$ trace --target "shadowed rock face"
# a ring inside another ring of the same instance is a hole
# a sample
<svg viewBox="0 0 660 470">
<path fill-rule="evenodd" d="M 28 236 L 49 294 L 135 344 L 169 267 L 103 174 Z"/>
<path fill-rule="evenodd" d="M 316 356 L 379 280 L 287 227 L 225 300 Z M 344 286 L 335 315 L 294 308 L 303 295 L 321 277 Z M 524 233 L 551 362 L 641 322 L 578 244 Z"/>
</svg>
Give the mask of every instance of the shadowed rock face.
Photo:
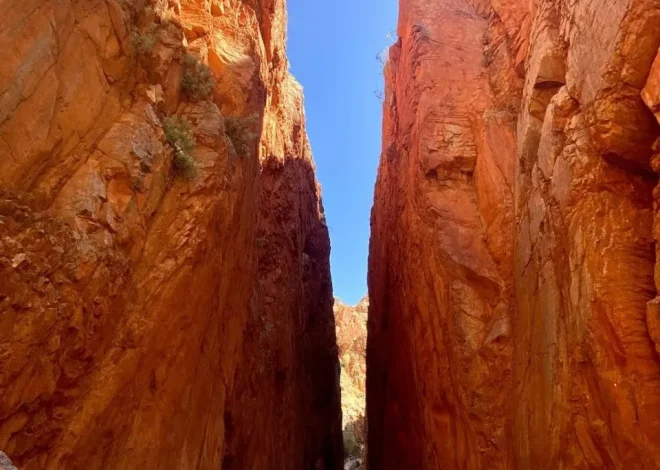
<svg viewBox="0 0 660 470">
<path fill-rule="evenodd" d="M 270 468 L 268 461 L 283 469 L 317 468 L 336 469 L 341 467 L 341 420 L 327 229 L 305 130 L 301 89 L 289 74 L 285 48 L 286 15 L 284 1 L 140 2 L 117 0 L 10 0 L 0 21 L 0 144 L 0 441 L 0 446 L 21 469 L 191 469 Z M 184 115 L 191 123 L 197 174 L 190 179 L 175 173 L 172 146 L 166 142 L 161 121 L 168 114 Z M 184 74 L 184 50 L 210 66 L 214 82 L 209 98 L 195 101 L 181 85 Z M 258 118 L 243 147 L 226 119 L 254 115 Z M 262 450 L 257 463 L 253 454 L 255 444 Z"/>
<path fill-rule="evenodd" d="M 465 469 L 660 468 L 660 319 L 654 243 L 659 238 L 653 197 L 659 158 L 659 87 L 660 5 L 654 1 L 462 0 L 401 0 L 397 43 L 392 47 L 385 71 L 384 136 L 372 218 L 369 272 L 370 302 L 367 393 L 369 465 L 373 468 Z"/>
</svg>

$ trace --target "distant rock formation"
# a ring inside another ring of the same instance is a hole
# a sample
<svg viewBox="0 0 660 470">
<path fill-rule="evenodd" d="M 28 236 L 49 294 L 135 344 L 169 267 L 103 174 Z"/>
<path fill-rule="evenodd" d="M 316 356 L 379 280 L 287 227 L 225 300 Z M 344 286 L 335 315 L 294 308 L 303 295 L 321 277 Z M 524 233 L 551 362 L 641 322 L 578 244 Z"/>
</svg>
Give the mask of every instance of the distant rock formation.
<svg viewBox="0 0 660 470">
<path fill-rule="evenodd" d="M 369 301 L 366 295 L 356 306 L 345 305 L 340 299 L 335 298 L 334 305 L 334 311 L 341 369 L 342 410 L 343 418 L 344 446 L 347 459 L 346 465 L 358 465 L 360 460 L 364 458 L 366 443 L 365 401 L 366 397 L 366 349 L 367 317 Z"/>
</svg>

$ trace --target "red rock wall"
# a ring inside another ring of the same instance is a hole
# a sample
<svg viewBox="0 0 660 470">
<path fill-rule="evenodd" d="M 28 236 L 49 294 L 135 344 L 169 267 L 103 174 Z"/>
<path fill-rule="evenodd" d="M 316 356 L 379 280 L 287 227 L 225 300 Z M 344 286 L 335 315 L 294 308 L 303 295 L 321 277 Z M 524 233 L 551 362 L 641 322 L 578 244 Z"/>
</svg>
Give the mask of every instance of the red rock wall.
<svg viewBox="0 0 660 470">
<path fill-rule="evenodd" d="M 511 457 L 507 426 L 512 383 L 511 354 L 513 207 L 512 192 L 515 151 L 514 114 L 498 104 L 486 73 L 482 44 L 489 22 L 464 1 L 412 1 L 401 3 L 398 43 L 392 47 L 385 71 L 386 87 L 383 153 L 380 164 L 373 211 L 369 275 L 370 309 L 368 349 L 367 407 L 369 431 L 368 458 L 370 468 L 506 468 Z"/>
<path fill-rule="evenodd" d="M 655 284 L 653 189 L 657 179 L 650 169 L 653 144 L 660 130 L 647 106 L 658 112 L 657 74 L 650 72 L 660 44 L 660 5 L 655 1 L 591 1 L 401 0 L 398 43 L 392 47 L 385 71 L 386 87 L 383 146 L 373 212 L 369 271 L 370 307 L 368 357 L 369 464 L 374 468 L 524 468 L 660 468 L 658 313 Z"/>
<path fill-rule="evenodd" d="M 281 428 L 261 413 L 282 406 L 281 398 L 264 385 L 255 398 L 261 408 L 249 416 L 266 423 L 258 432 L 285 445 L 269 447 L 268 456 L 285 468 L 297 468 L 302 458 L 336 469 L 341 458 L 339 391 L 328 259 L 329 243 L 305 132 L 301 91 L 289 75 L 285 52 L 286 19 L 284 2 L 193 1 L 144 3 L 86 0 L 36 0 L 28 2 L 9 1 L 0 24 L 0 124 L 0 446 L 21 469 L 231 468 L 236 437 L 254 423 L 240 419 L 245 411 L 233 397 L 252 373 L 250 329 L 263 311 L 270 315 L 262 293 L 273 271 L 285 286 L 272 301 L 288 315 L 280 319 L 291 336 L 279 336 L 267 346 L 285 351 L 286 389 L 305 396 L 307 401 L 292 401 L 287 412 L 298 424 L 294 439 L 284 438 Z M 198 175 L 192 179 L 172 176 L 172 151 L 162 135 L 161 116 L 175 112 L 191 119 L 197 143 L 193 155 L 198 163 Z M 192 103 L 181 93 L 182 55 L 185 48 L 209 64 L 217 83 L 210 100 Z M 225 130 L 225 116 L 244 116 L 257 113 L 260 137 L 243 158 L 232 151 Z M 281 209 L 287 219 L 288 259 L 262 267 L 265 248 L 278 244 L 280 222 L 269 198 L 291 203 Z M 145 54 L 136 54 L 130 33 L 135 26 L 144 31 L 156 23 L 159 41 Z M 292 169 L 286 186 L 267 176 L 273 159 Z"/>
<path fill-rule="evenodd" d="M 516 170 L 517 243 L 515 261 L 518 308 L 515 335 L 515 395 L 517 404 L 513 423 L 517 464 L 530 467 L 601 468 L 657 468 L 660 464 L 660 360 L 650 338 L 645 304 L 655 297 L 652 189 L 656 181 L 650 170 L 651 147 L 660 130 L 640 96 L 660 42 L 660 4 L 653 1 L 591 2 L 566 5 L 542 2 L 534 20 L 518 135 L 519 163 Z"/>
</svg>

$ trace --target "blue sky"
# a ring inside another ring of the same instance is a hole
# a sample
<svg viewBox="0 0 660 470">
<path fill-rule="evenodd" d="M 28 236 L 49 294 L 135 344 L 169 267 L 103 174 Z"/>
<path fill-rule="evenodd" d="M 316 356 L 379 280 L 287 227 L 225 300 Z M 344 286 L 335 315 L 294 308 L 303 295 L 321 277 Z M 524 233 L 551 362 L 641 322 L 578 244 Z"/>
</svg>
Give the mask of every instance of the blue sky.
<svg viewBox="0 0 660 470">
<path fill-rule="evenodd" d="M 381 143 L 381 105 L 374 92 L 382 89 L 382 64 L 375 58 L 392 40 L 392 33 L 396 28 L 398 0 L 337 0 L 331 3 L 314 0 L 288 0 L 288 53 L 292 71 L 304 89 L 308 132 L 317 168 L 317 177 L 322 186 L 324 204 L 332 245 L 331 265 L 335 295 L 348 303 L 356 303 L 368 292 L 366 283 L 370 213 Z"/>
</svg>

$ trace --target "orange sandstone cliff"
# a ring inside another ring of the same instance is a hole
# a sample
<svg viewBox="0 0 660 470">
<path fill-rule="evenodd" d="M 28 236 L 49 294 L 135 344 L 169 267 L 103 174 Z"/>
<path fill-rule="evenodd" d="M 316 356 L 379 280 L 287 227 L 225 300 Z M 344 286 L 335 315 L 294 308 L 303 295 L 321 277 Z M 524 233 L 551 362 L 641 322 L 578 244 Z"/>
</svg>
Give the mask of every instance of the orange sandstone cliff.
<svg viewBox="0 0 660 470">
<path fill-rule="evenodd" d="M 117 0 L 8 0 L 0 22 L 0 144 L 0 446 L 20 469 L 268 469 L 340 469 L 342 457 L 339 381 L 329 266 L 329 239 L 305 128 L 301 89 L 288 72 L 284 0 L 159 0 L 152 3 Z M 165 117 L 175 115 L 189 125 L 164 132 Z"/>
<path fill-rule="evenodd" d="M 660 171 L 660 4 L 655 0 L 401 0 L 397 43 L 391 47 L 385 73 L 383 147 L 375 193 L 370 251 L 367 400 L 369 468 L 377 469 L 525 469 L 660 468 L 660 279 L 655 248 L 660 237 L 655 172 Z"/>
</svg>

